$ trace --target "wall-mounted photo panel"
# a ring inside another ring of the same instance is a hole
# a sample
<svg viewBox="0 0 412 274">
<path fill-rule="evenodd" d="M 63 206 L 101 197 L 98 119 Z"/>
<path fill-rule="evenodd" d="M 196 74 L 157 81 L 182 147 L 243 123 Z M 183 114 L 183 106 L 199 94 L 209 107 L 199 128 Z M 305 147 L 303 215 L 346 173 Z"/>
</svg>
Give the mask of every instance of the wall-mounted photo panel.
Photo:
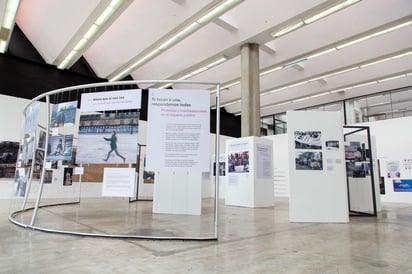
<svg viewBox="0 0 412 274">
<path fill-rule="evenodd" d="M 322 149 L 322 135 L 321 131 L 296 131 L 294 132 L 295 142 L 295 149 L 315 149 L 319 150 Z"/>
<path fill-rule="evenodd" d="M 289 154 L 294 156 L 289 157 L 289 189 L 290 193 L 289 200 L 289 220 L 292 222 L 348 222 L 349 218 L 347 185 L 345 173 L 345 165 L 343 144 L 344 140 L 342 117 L 340 112 L 326 111 L 287 111 L 288 141 Z"/>
<path fill-rule="evenodd" d="M 401 176 L 400 170 L 400 166 L 399 161 L 395 160 L 391 161 L 387 161 L 386 163 L 387 175 L 388 178 L 400 178 Z"/>
<path fill-rule="evenodd" d="M 24 133 L 29 133 L 34 132 L 37 128 L 39 116 L 40 108 L 40 102 L 39 104 L 38 102 L 31 105 L 26 110 L 24 114 L 25 114 L 24 125 Z"/>
<path fill-rule="evenodd" d="M 60 136 L 49 136 L 48 139 L 47 155 L 46 156 L 47 161 L 69 160 L 70 160 L 72 155 L 73 139 L 73 135 L 62 135 Z"/>
<path fill-rule="evenodd" d="M 167 90 L 149 89 L 147 136 L 147 169 L 155 171 L 207 172 L 211 171 L 209 159 L 210 153 L 210 92 L 207 90 Z"/>
<path fill-rule="evenodd" d="M 70 126 L 74 126 L 76 115 L 78 101 L 70 101 L 72 102 L 67 102 L 53 105 L 52 109 L 51 122 L 51 127 L 55 128 L 58 127 Z"/>
<path fill-rule="evenodd" d="M 322 152 L 306 151 L 295 151 L 295 164 L 296 170 L 323 170 L 323 163 Z"/>
<path fill-rule="evenodd" d="M 86 114 L 80 115 L 80 122 L 78 134 L 78 140 L 76 150 L 76 164 L 89 163 L 135 163 L 138 152 L 138 131 L 139 111 L 131 112 L 106 113 Z"/>
</svg>

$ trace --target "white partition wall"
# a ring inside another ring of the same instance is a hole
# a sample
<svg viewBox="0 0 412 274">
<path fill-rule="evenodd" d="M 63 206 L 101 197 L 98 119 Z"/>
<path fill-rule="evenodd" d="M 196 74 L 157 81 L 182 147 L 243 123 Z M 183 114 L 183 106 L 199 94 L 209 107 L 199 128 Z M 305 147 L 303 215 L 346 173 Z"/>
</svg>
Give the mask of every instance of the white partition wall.
<svg viewBox="0 0 412 274">
<path fill-rule="evenodd" d="M 201 203 L 202 175 L 201 173 L 171 172 L 156 172 L 156 183 L 154 184 L 153 207 L 153 213 L 178 214 L 197 215 L 201 215 Z"/>
<path fill-rule="evenodd" d="M 225 198 L 225 204 L 228 205 L 250 207 L 269 207 L 274 205 L 273 172 L 273 164 L 272 141 L 265 139 L 251 136 L 242 138 L 226 140 L 227 170 L 227 176 Z"/>
<path fill-rule="evenodd" d="M 343 129 L 343 124 L 340 112 L 293 111 L 287 111 L 288 130 L 290 186 L 289 210 L 289 218 L 291 222 L 349 222 L 348 201 L 344 154 Z"/>
</svg>

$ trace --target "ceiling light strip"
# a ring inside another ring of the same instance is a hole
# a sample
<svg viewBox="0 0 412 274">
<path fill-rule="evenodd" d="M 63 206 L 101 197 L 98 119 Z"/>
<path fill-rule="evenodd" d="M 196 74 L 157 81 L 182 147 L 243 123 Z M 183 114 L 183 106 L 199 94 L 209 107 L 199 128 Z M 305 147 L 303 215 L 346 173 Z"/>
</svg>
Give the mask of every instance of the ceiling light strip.
<svg viewBox="0 0 412 274">
<path fill-rule="evenodd" d="M 110 3 L 97 18 L 94 22 L 80 39 L 79 41 L 69 53 L 57 67 L 60 69 L 64 69 L 73 62 L 73 60 L 77 59 L 81 53 L 89 43 L 96 35 L 104 25 L 113 15 L 123 3 L 125 0 L 112 0 Z"/>
<path fill-rule="evenodd" d="M 0 28 L 5 30 L 9 32 L 8 33 L 6 40 L 0 40 L 0 53 L 5 53 L 6 50 L 8 46 L 11 35 L 13 29 L 15 24 L 15 20 L 20 3 L 20 0 L 7 0 L 6 4 L 5 5 L 5 10 L 1 24 Z"/>
<path fill-rule="evenodd" d="M 136 61 L 130 61 L 134 63 L 131 67 L 135 69 L 143 64 L 153 58 L 161 52 L 171 47 L 179 42 L 200 28 L 204 25 L 209 22 L 214 18 L 219 16 L 227 11 L 244 0 L 227 0 L 204 15 L 198 19 L 196 19 L 190 24 L 171 37 L 167 39 L 158 46 L 156 48 L 156 54 L 150 56 L 150 58 L 144 58 L 148 56 L 148 55 Z M 125 76 L 124 74 L 118 73 L 111 77 L 110 77 L 109 81 L 113 81 L 118 80 Z"/>
</svg>

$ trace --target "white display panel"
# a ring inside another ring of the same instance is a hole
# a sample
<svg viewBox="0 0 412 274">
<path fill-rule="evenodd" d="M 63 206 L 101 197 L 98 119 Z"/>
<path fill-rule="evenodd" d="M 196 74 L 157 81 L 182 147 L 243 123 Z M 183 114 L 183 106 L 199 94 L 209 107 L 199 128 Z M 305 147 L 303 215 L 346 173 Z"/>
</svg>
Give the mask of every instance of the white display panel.
<svg viewBox="0 0 412 274">
<path fill-rule="evenodd" d="M 80 108 L 81 112 L 106 111 L 113 110 L 136 109 L 140 109 L 141 105 L 141 89 L 136 89 L 134 90 L 122 90 L 105 92 L 87 93 L 83 93 L 81 96 L 81 106 Z"/>
<path fill-rule="evenodd" d="M 274 196 L 273 175 L 272 171 L 273 165 L 272 163 L 273 155 L 272 141 L 265 139 L 252 136 L 235 139 L 226 140 L 227 173 L 226 174 L 225 204 L 228 205 L 250 207 L 270 207 L 274 205 Z"/>
<path fill-rule="evenodd" d="M 135 194 L 135 168 L 104 168 L 103 183 L 102 192 L 102 196 L 125 197 L 133 197 Z"/>
<path fill-rule="evenodd" d="M 200 172 L 210 172 L 210 167 L 209 159 L 210 153 L 210 95 L 208 90 L 175 90 L 167 91 L 163 90 L 149 89 L 147 136 L 147 166 L 148 170 L 159 171 Z"/>
<path fill-rule="evenodd" d="M 289 205 L 290 209 L 289 214 L 289 218 L 291 222 L 349 222 L 348 200 L 345 168 L 343 138 L 343 124 L 340 112 L 293 111 L 287 111 L 287 117 L 288 121 L 289 165 L 290 193 Z"/>
<path fill-rule="evenodd" d="M 202 174 L 200 173 L 163 172 L 156 172 L 156 182 L 154 185 L 153 208 L 153 213 L 176 214 L 199 215 L 201 214 L 201 204 Z"/>
</svg>

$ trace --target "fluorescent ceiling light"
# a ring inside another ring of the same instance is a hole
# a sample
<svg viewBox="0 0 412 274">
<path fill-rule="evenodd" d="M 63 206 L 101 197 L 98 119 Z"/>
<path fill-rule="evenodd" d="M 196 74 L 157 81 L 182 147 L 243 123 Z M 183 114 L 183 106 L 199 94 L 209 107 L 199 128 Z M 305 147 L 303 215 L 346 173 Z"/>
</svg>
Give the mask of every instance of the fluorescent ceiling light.
<svg viewBox="0 0 412 274">
<path fill-rule="evenodd" d="M 63 60 L 58 66 L 59 69 L 63 69 L 67 67 L 76 57 L 87 46 L 90 41 L 102 27 L 117 10 L 125 0 L 112 0 L 110 3 L 97 18 L 87 31 L 81 38 L 70 52 Z"/>
<path fill-rule="evenodd" d="M 277 66 L 277 67 L 270 69 L 266 71 L 261 72 L 260 75 L 260 76 L 264 76 L 264 75 L 274 72 L 283 68 L 283 66 Z"/>
<path fill-rule="evenodd" d="M 403 27 L 404 27 L 408 26 L 412 24 L 412 20 L 407 22 L 406 22 L 387 29 L 385 29 L 381 31 L 375 33 L 369 36 L 374 37 L 375 37 L 386 33 L 394 31 Z"/>
<path fill-rule="evenodd" d="M 200 24 L 196 22 L 195 22 L 191 24 L 179 32 L 174 36 L 177 38 L 182 38 L 184 37 L 199 27 L 200 27 Z M 174 38 L 173 36 L 172 38 Z"/>
<path fill-rule="evenodd" d="M 108 7 L 107 7 L 97 19 L 95 22 L 95 24 L 99 25 L 99 26 L 104 24 L 114 13 L 119 7 L 122 4 L 123 0 L 112 0 Z"/>
<path fill-rule="evenodd" d="M 305 23 L 308 24 L 312 23 L 331 14 L 336 12 L 337 11 L 345 8 L 352 4 L 357 2 L 361 0 L 348 0 L 343 3 L 339 4 L 321 12 L 304 20 Z"/>
<path fill-rule="evenodd" d="M 382 59 L 368 63 L 362 65 L 359 67 L 363 68 L 373 65 L 374 65 L 385 62 L 386 61 L 393 59 L 391 58 L 386 58 Z"/>
<path fill-rule="evenodd" d="M 241 2 L 243 0 L 229 0 L 225 2 L 212 10 L 208 13 L 197 20 L 198 23 L 203 24 L 208 22 L 213 19 L 213 18 L 222 14 L 226 11 L 228 10 L 235 5 Z"/>
<path fill-rule="evenodd" d="M 0 53 L 4 53 L 6 49 L 7 45 L 7 42 L 2 40 L 0 40 Z"/>
<path fill-rule="evenodd" d="M 407 76 L 407 73 L 406 75 L 404 74 L 400 75 L 399 75 L 386 78 L 381 78 L 383 79 L 378 80 L 378 82 L 383 82 L 396 79 L 401 78 Z"/>
<path fill-rule="evenodd" d="M 5 11 L 5 13 L 3 19 L 2 27 L 3 27 L 10 30 L 13 28 L 15 21 L 15 19 L 20 2 L 20 0 L 7 0 Z"/>
<path fill-rule="evenodd" d="M 208 64 L 208 65 L 205 66 L 208 68 L 210 68 L 222 63 L 226 61 L 227 59 L 226 57 L 222 57 L 217 60 L 213 62 Z"/>
<path fill-rule="evenodd" d="M 338 49 L 335 48 L 329 48 L 331 49 L 324 50 L 313 54 L 305 58 L 310 59 L 321 56 L 322 55 L 332 52 Z"/>
<path fill-rule="evenodd" d="M 300 21 L 292 25 L 290 25 L 273 34 L 271 35 L 276 38 L 293 31 L 299 28 L 304 25 L 304 22 L 302 21 Z"/>
<path fill-rule="evenodd" d="M 348 46 L 364 41 L 378 36 L 389 32 L 394 31 L 407 26 L 412 25 L 412 21 L 407 21 L 409 22 L 402 23 L 398 25 L 382 30 L 376 32 L 359 38 L 353 40 L 337 46 L 336 48 L 339 49 L 341 49 Z"/>
<path fill-rule="evenodd" d="M 302 85 L 303 85 L 309 82 L 309 81 L 306 80 L 306 81 L 299 82 L 288 86 L 286 87 L 290 88 L 296 87 Z"/>
<path fill-rule="evenodd" d="M 159 87 L 159 89 L 164 89 L 169 87 L 172 86 L 172 83 L 167 83 L 169 84 L 166 84 L 162 86 Z"/>
</svg>

